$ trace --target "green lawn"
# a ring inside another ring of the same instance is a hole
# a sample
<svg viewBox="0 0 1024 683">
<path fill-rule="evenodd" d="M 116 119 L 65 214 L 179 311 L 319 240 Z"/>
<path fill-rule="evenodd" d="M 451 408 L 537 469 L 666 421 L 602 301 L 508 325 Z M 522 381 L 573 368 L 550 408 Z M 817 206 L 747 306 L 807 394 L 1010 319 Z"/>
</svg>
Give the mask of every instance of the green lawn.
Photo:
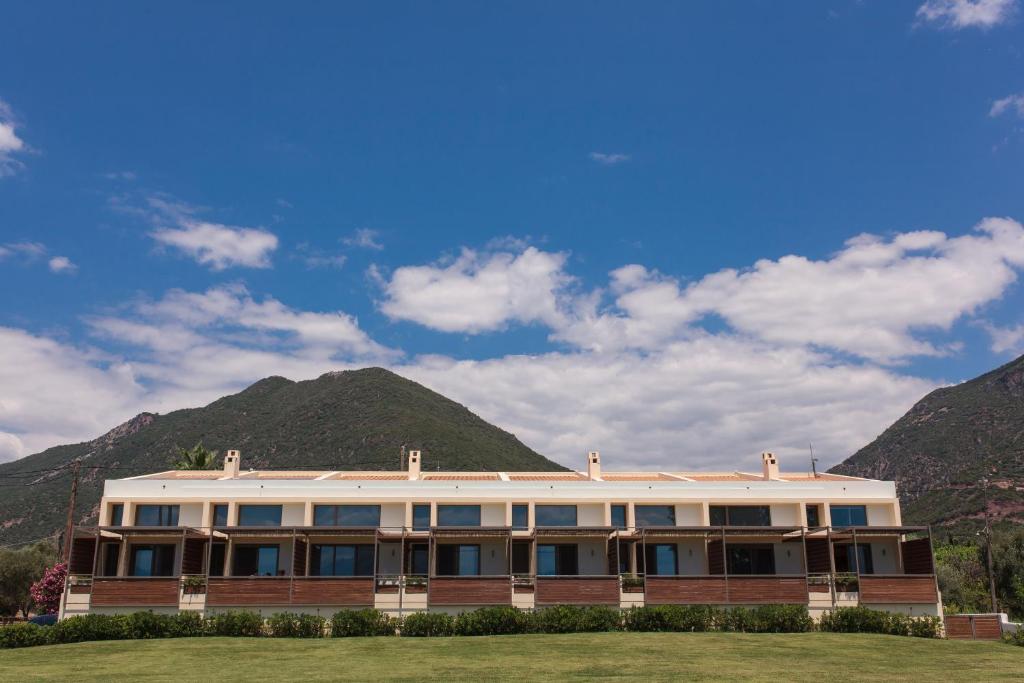
<svg viewBox="0 0 1024 683">
<path fill-rule="evenodd" d="M 555 681 L 612 678 L 647 680 L 753 680 L 785 683 L 789 681 L 912 680 L 1024 680 L 1024 649 L 998 643 L 931 640 L 885 636 L 833 634 L 675 634 L 610 633 L 592 634 L 440 638 L 382 638 L 315 640 L 222 638 L 97 642 L 0 651 L 0 679 L 22 681 L 44 679 L 87 681 L 132 680 L 404 680 L 506 680 Z"/>
</svg>

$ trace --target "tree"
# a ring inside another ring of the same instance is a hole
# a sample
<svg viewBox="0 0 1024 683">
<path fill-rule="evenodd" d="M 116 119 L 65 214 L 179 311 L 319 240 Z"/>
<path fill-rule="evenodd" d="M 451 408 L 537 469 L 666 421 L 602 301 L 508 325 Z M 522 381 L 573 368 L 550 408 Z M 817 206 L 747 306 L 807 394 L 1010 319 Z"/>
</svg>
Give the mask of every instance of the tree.
<svg viewBox="0 0 1024 683">
<path fill-rule="evenodd" d="M 38 612 L 44 614 L 54 614 L 58 612 L 67 574 L 67 565 L 61 562 L 47 569 L 42 578 L 31 586 L 30 592 Z"/>
<path fill-rule="evenodd" d="M 200 440 L 193 448 L 188 449 L 176 446 L 176 454 L 178 459 L 173 463 L 174 469 L 185 470 L 206 470 L 215 469 L 217 465 L 216 460 L 218 455 L 218 451 L 211 451 L 205 448 Z"/>
<path fill-rule="evenodd" d="M 0 550 L 0 611 L 14 617 L 19 611 L 26 617 L 32 607 L 33 600 L 31 590 L 33 583 L 40 579 L 56 555 L 55 549 L 49 543 L 40 543 L 15 550 L 9 549 Z"/>
<path fill-rule="evenodd" d="M 1019 528 L 996 534 L 993 543 L 993 569 L 1000 608 L 1017 619 L 1024 618 L 1024 529 Z"/>
</svg>

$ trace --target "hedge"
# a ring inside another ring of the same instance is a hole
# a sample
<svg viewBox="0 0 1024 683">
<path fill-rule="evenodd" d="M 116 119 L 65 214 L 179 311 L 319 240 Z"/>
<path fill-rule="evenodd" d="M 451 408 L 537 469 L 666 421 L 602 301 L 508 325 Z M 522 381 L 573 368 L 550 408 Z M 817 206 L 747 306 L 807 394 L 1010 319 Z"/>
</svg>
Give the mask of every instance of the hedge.
<svg viewBox="0 0 1024 683">
<path fill-rule="evenodd" d="M 773 605 L 720 609 L 708 606 L 641 606 L 624 611 L 608 607 L 555 606 L 528 612 L 509 606 L 484 608 L 459 614 L 418 612 L 397 619 L 375 609 L 337 611 L 330 620 L 312 614 L 278 613 L 266 618 L 252 611 L 226 612 L 205 617 L 191 611 L 170 615 L 142 612 L 120 615 L 91 614 L 64 619 L 51 626 L 20 623 L 0 627 L 0 649 L 85 641 L 212 636 L 318 638 L 322 637 L 391 636 L 398 634 L 406 637 L 475 636 L 532 633 L 564 633 L 617 631 L 652 632 L 704 632 L 795 633 L 811 631 L 815 627 L 804 605 Z M 874 633 L 935 638 L 940 634 L 940 620 L 935 617 L 912 617 L 858 607 L 825 612 L 818 626 L 818 630 L 851 633 Z"/>
</svg>

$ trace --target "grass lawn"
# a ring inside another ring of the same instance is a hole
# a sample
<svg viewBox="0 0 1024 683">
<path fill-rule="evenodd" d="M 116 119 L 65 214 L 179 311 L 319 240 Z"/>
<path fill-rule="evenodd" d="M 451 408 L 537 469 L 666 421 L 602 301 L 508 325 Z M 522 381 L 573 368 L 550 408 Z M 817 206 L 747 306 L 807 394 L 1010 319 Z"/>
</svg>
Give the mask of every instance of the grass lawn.
<svg viewBox="0 0 1024 683">
<path fill-rule="evenodd" d="M 374 638 L 314 640 L 217 638 L 95 642 L 0 651 L 0 679 L 24 681 L 46 679 L 86 681 L 133 680 L 405 680 L 509 680 L 554 681 L 612 678 L 647 680 L 752 680 L 785 683 L 789 681 L 866 680 L 885 681 L 1024 680 L 1024 649 L 998 643 L 931 640 L 886 636 L 837 634 L 678 634 L 606 633 L 590 634 L 439 638 Z"/>
</svg>

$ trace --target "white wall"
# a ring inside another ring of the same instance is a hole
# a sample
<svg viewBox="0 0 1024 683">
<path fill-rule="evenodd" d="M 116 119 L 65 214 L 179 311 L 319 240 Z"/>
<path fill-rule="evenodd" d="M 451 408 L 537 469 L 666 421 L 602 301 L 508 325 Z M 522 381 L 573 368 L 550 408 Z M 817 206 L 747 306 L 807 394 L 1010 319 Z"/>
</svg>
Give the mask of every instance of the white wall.
<svg viewBox="0 0 1024 683">
<path fill-rule="evenodd" d="M 382 574 L 400 574 L 402 569 L 401 544 L 396 542 L 381 542 L 378 547 L 378 571 Z"/>
<path fill-rule="evenodd" d="M 179 505 L 179 526 L 198 527 L 202 526 L 202 519 L 203 503 L 184 503 Z"/>
<path fill-rule="evenodd" d="M 884 504 L 874 504 L 866 506 L 867 518 L 868 524 L 872 526 L 878 526 L 895 525 L 895 521 L 893 518 L 893 506 Z"/>
<path fill-rule="evenodd" d="M 604 509 L 604 503 L 598 503 L 596 504 L 579 504 L 577 507 L 577 526 L 605 526 Z"/>
<path fill-rule="evenodd" d="M 707 573 L 707 563 L 705 557 L 705 542 L 701 539 L 688 539 L 678 543 L 677 546 L 679 569 L 680 574 L 687 575 L 702 575 Z"/>
<path fill-rule="evenodd" d="M 305 503 L 287 503 L 282 505 L 282 526 L 304 526 Z"/>
<path fill-rule="evenodd" d="M 675 504 L 676 526 L 702 526 L 702 506 L 699 504 Z"/>
<path fill-rule="evenodd" d="M 892 539 L 874 539 L 870 542 L 873 568 L 875 574 L 887 574 L 900 573 L 899 565 L 898 544 L 898 540 L 894 538 Z"/>
<path fill-rule="evenodd" d="M 801 523 L 799 511 L 800 511 L 799 505 L 787 504 L 775 504 L 770 505 L 771 511 L 771 522 L 773 526 L 800 526 Z"/>
<path fill-rule="evenodd" d="M 802 544 L 795 542 L 783 543 L 774 543 L 776 573 L 781 574 L 803 574 L 804 570 Z"/>
<path fill-rule="evenodd" d="M 405 523 L 405 503 L 399 503 L 395 504 L 381 504 L 381 518 L 380 525 L 383 527 L 402 527 Z"/>
<path fill-rule="evenodd" d="M 481 526 L 506 526 L 505 509 L 505 504 L 500 504 L 485 504 L 481 505 Z"/>
<path fill-rule="evenodd" d="M 606 545 L 604 540 L 590 540 L 579 542 L 578 568 L 581 575 L 602 575 L 607 574 L 608 566 Z"/>
<path fill-rule="evenodd" d="M 503 540 L 499 541 L 484 541 L 480 543 L 481 571 L 481 575 L 507 575 L 509 571 L 508 560 L 506 554 L 506 542 Z"/>
</svg>

